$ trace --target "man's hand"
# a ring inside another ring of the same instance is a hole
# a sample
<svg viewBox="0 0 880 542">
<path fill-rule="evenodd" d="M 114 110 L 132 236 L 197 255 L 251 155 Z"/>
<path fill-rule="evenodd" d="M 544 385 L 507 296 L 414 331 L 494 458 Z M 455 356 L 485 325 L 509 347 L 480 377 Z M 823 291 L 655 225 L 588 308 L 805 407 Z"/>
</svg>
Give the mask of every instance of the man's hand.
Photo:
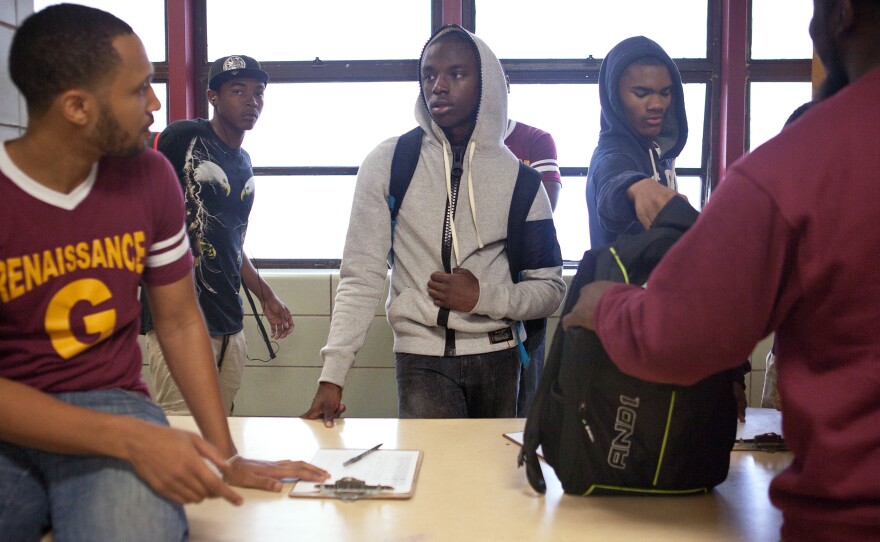
<svg viewBox="0 0 880 542">
<path fill-rule="evenodd" d="M 468 270 L 463 268 L 454 268 L 451 273 L 435 272 L 431 274 L 428 284 L 428 294 L 433 299 L 436 306 L 456 311 L 468 313 L 473 310 L 479 300 L 480 292 L 479 280 Z"/>
<path fill-rule="evenodd" d="M 307 412 L 301 415 L 301 418 L 308 419 L 323 419 L 325 426 L 329 428 L 334 427 L 334 418 L 340 417 L 347 407 L 341 402 L 342 388 L 335 384 L 328 382 L 320 382 L 319 386 L 310 408 Z"/>
<path fill-rule="evenodd" d="M 262 308 L 271 327 L 271 335 L 273 339 L 278 340 L 285 338 L 292 332 L 295 326 L 293 317 L 287 306 L 275 295 L 273 294 L 267 296 L 266 300 L 261 301 Z"/>
<path fill-rule="evenodd" d="M 221 468 L 225 481 L 234 486 L 257 489 L 274 492 L 280 491 L 282 487 L 281 479 L 298 478 L 307 481 L 320 482 L 329 478 L 331 474 L 306 462 L 286 460 L 278 461 L 266 461 L 241 458 L 237 458 L 227 466 Z"/>
<path fill-rule="evenodd" d="M 688 198 L 663 185 L 651 178 L 645 178 L 631 185 L 627 190 L 627 196 L 633 202 L 637 218 L 646 230 L 651 228 L 652 224 L 660 210 L 674 197 L 678 196 Z"/>
<path fill-rule="evenodd" d="M 567 315 L 563 317 L 561 322 L 565 330 L 571 327 L 581 327 L 594 330 L 593 314 L 600 299 L 607 289 L 619 283 L 611 281 L 595 281 L 584 286 L 580 291 L 578 300 Z"/>
<path fill-rule="evenodd" d="M 129 444 L 124 459 L 130 462 L 137 473 L 148 485 L 165 498 L 180 504 L 200 502 L 206 498 L 221 497 L 235 505 L 240 505 L 243 501 L 242 497 L 236 493 L 208 466 L 208 462 L 222 469 L 228 466 L 215 447 L 194 433 L 145 422 L 136 424 L 137 438 L 128 439 Z"/>
<path fill-rule="evenodd" d="M 277 340 L 285 338 L 293 331 L 294 321 L 291 313 L 287 306 L 280 300 L 266 281 L 260 276 L 249 257 L 243 257 L 240 272 L 243 285 L 259 298 L 263 312 L 266 316 L 271 326 L 271 337 Z"/>
</svg>

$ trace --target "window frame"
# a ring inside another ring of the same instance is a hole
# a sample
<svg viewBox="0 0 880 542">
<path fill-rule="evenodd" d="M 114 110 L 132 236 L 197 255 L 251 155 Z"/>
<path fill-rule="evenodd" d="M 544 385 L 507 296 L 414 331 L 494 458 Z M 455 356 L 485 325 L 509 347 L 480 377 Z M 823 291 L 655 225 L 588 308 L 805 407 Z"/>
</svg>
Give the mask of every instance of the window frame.
<svg viewBox="0 0 880 542">
<path fill-rule="evenodd" d="M 748 150 L 749 82 L 808 82 L 812 80 L 812 59 L 750 59 L 752 0 L 706 0 L 709 4 L 707 11 L 707 57 L 703 59 L 674 59 L 685 83 L 704 83 L 707 87 L 700 168 L 676 168 L 679 175 L 700 177 L 702 186 L 700 203 L 704 204 L 720 180 L 726 167 Z M 209 108 L 204 94 L 210 62 L 207 56 L 207 0 L 166 0 L 166 61 L 154 63 L 155 81 L 168 84 L 168 123 L 182 118 L 209 117 Z M 313 82 L 372 82 L 376 81 L 417 82 L 418 60 L 345 60 L 325 61 L 317 58 L 311 61 L 278 61 L 261 63 L 273 82 L 288 83 Z M 513 84 L 597 84 L 602 60 L 591 57 L 584 59 L 500 59 Z M 431 29 L 450 23 L 460 24 L 472 32 L 479 29 L 474 0 L 431 0 Z M 254 167 L 255 176 L 311 176 L 356 175 L 358 167 L 348 166 L 286 166 L 282 167 Z M 258 259 L 255 263 L 261 268 L 280 268 L 334 269 L 339 267 L 340 259 Z M 587 176 L 587 166 L 559 164 L 563 176 Z M 738 35 L 743 39 L 727 39 Z"/>
</svg>

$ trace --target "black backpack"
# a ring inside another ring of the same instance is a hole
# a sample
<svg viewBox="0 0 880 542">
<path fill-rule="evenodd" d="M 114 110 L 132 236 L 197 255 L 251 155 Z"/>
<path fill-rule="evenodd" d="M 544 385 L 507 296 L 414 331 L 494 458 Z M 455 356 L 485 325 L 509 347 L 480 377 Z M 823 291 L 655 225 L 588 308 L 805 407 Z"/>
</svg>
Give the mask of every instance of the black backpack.
<svg viewBox="0 0 880 542">
<path fill-rule="evenodd" d="M 582 495 L 682 495 L 706 492 L 726 479 L 736 431 L 737 418 L 731 371 L 717 373 L 692 386 L 651 383 L 621 373 L 605 352 L 595 333 L 582 328 L 563 329 L 560 324 L 554 335 L 542 376 L 526 423 L 519 465 L 525 465 L 528 481 L 535 490 L 543 493 L 546 487 L 536 451 L 540 445 L 544 459 L 555 471 L 566 493 Z M 586 251 L 571 285 L 563 314 L 569 313 L 584 285 L 599 278 L 643 285 L 662 255 L 697 218 L 697 212 L 682 198 L 674 198 L 659 213 L 652 228 L 607 247 Z"/>
<path fill-rule="evenodd" d="M 515 186 L 511 201 L 508 217 L 506 248 L 513 282 L 518 283 L 521 278 L 520 274 L 532 264 L 529 260 L 533 255 L 527 254 L 526 232 L 524 226 L 533 201 L 541 183 L 540 174 L 534 169 L 520 162 Z M 392 160 L 389 189 L 388 204 L 390 213 L 392 249 L 389 264 L 393 264 L 393 242 L 397 216 L 410 182 L 417 166 L 424 132 L 421 127 L 416 127 L 398 138 Z M 529 354 L 543 341 L 546 328 L 546 318 L 524 321 L 527 338 L 522 345 Z M 542 255 L 542 261 L 552 261 L 554 265 L 562 265 L 561 252 L 553 232 L 554 246 L 542 248 L 550 256 Z"/>
</svg>

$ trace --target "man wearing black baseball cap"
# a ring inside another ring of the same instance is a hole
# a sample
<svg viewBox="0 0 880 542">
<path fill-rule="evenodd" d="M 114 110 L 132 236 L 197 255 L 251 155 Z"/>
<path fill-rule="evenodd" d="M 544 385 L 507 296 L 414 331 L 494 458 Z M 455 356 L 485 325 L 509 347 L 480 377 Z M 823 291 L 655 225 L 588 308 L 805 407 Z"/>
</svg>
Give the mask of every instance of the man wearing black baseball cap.
<svg viewBox="0 0 880 542">
<path fill-rule="evenodd" d="M 219 91 L 222 84 L 230 79 L 238 77 L 247 77 L 262 81 L 264 85 L 268 83 L 269 77 L 267 73 L 261 69 L 260 63 L 251 57 L 243 55 L 234 55 L 220 58 L 213 62 L 209 74 L 209 89 Z"/>
<path fill-rule="evenodd" d="M 271 327 L 272 339 L 282 339 L 292 332 L 294 323 L 290 310 L 259 275 L 249 259 L 244 257 L 242 248 L 254 197 L 254 179 L 249 154 L 241 147 L 246 131 L 253 129 L 262 111 L 265 90 L 269 77 L 256 60 L 246 55 L 232 55 L 217 59 L 211 65 L 206 95 L 214 111 L 211 119 L 182 120 L 173 123 L 160 134 L 153 145 L 173 163 L 183 188 L 187 207 L 187 229 L 195 259 L 196 288 L 211 338 L 218 369 L 224 409 L 229 416 L 232 412 L 234 398 L 241 384 L 247 353 L 243 327 L 244 311 L 239 293 L 242 283 L 257 296 Z M 146 310 L 143 321 L 154 395 L 157 403 L 169 414 L 189 414 L 189 410 L 169 371 Z"/>
</svg>

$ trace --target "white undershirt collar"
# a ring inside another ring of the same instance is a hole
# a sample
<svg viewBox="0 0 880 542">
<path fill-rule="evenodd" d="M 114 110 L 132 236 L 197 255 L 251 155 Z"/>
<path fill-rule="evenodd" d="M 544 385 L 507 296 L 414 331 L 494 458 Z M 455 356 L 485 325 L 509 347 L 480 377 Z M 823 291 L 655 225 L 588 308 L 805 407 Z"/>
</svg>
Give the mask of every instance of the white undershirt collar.
<svg viewBox="0 0 880 542">
<path fill-rule="evenodd" d="M 0 171 L 16 185 L 29 195 L 45 203 L 68 211 L 73 210 L 89 195 L 96 181 L 98 166 L 97 161 L 92 167 L 86 179 L 72 191 L 66 194 L 47 187 L 27 175 L 10 159 L 6 149 L 5 140 L 0 146 Z"/>
</svg>

